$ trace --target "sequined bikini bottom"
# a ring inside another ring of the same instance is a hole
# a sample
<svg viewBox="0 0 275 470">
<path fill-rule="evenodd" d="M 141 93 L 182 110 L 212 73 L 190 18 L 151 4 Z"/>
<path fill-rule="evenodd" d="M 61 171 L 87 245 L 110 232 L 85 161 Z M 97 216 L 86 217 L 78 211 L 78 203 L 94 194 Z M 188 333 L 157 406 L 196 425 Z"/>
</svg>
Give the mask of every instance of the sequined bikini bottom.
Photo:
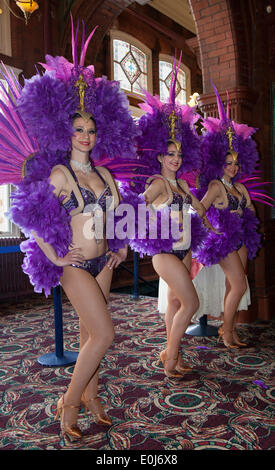
<svg viewBox="0 0 275 470">
<path fill-rule="evenodd" d="M 182 261 L 190 250 L 190 248 L 189 248 L 185 250 L 172 250 L 168 252 L 164 251 L 161 251 L 161 254 L 172 254 L 176 256 L 176 257 Z"/>
<path fill-rule="evenodd" d="M 95 277 L 99 274 L 106 264 L 109 258 L 110 257 L 105 254 L 107 253 L 103 253 L 103 254 L 95 258 L 89 259 L 90 260 L 85 260 L 85 262 L 80 265 L 72 264 L 70 266 L 78 268 L 83 269 L 89 273 L 94 277 Z"/>
</svg>

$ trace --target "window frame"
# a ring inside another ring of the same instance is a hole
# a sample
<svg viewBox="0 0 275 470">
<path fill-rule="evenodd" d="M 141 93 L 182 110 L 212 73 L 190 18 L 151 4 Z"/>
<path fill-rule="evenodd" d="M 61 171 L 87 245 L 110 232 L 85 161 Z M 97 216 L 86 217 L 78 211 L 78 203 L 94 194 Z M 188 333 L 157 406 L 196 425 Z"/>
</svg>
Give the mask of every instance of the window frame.
<svg viewBox="0 0 275 470">
<path fill-rule="evenodd" d="M 120 40 L 126 42 L 139 49 L 146 55 L 147 61 L 147 89 L 151 94 L 153 91 L 152 66 L 152 52 L 147 46 L 137 39 L 129 34 L 122 31 L 116 30 L 111 30 L 110 33 L 111 69 L 111 79 L 115 81 L 114 74 L 114 65 L 113 40 Z M 125 95 L 135 97 L 140 100 L 143 96 L 143 95 L 134 91 L 125 90 L 122 86 L 121 89 L 127 94 Z"/>
<path fill-rule="evenodd" d="M 191 70 L 185 64 L 181 62 L 180 67 L 181 70 L 185 73 L 186 83 L 186 104 L 187 104 L 191 95 Z M 162 61 L 169 63 L 173 66 L 174 60 L 173 62 L 173 57 L 167 54 L 160 53 L 159 56 L 159 64 L 161 60 Z M 160 73 L 159 76 L 159 85 L 161 80 L 160 77 Z"/>
<path fill-rule="evenodd" d="M 0 231 L 0 239 L 7 238 L 17 238 L 21 235 L 19 227 L 8 219 L 7 218 L 8 227 L 8 231 Z M 11 193 L 15 190 L 14 186 L 10 184 L 5 184 L 7 185 L 3 185 L 0 187 L 6 187 L 6 196 L 9 201 L 11 197 Z M 8 204 L 7 210 L 10 208 L 10 204 Z"/>
</svg>

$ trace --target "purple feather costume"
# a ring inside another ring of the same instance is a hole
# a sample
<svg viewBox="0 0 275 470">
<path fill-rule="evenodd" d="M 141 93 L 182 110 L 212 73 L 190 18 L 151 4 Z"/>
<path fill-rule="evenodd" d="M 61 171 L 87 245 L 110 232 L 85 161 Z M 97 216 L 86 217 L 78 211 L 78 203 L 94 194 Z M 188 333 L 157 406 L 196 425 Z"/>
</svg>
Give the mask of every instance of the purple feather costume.
<svg viewBox="0 0 275 470">
<path fill-rule="evenodd" d="M 199 200 L 203 197 L 211 180 L 220 179 L 223 175 L 223 167 L 225 163 L 226 155 L 229 148 L 229 142 L 226 133 L 230 125 L 233 132 L 232 147 L 238 154 L 238 160 L 240 165 L 240 169 L 232 181 L 233 183 L 237 181 L 242 182 L 242 174 L 251 175 L 255 170 L 258 158 L 258 154 L 255 143 L 250 136 L 257 130 L 244 124 L 238 124 L 230 120 L 228 116 L 225 112 L 216 88 L 214 87 L 215 92 L 217 96 L 217 100 L 220 119 L 212 118 L 203 119 L 204 128 L 207 131 L 203 134 L 201 143 L 202 165 L 199 178 L 200 187 L 197 193 Z M 207 235 L 199 247 L 195 250 L 194 255 L 198 261 L 207 266 L 219 263 L 220 259 L 225 257 L 230 253 L 238 249 L 241 245 L 245 245 L 248 251 L 248 258 L 251 259 L 255 257 L 257 252 L 261 245 L 261 237 L 257 230 L 260 222 L 250 209 L 245 208 L 241 217 L 238 214 L 230 212 L 229 208 L 219 209 L 211 206 L 207 212 L 207 216 L 212 225 L 220 231 L 221 236 L 209 231 Z"/>
<path fill-rule="evenodd" d="M 25 154 L 20 155 L 22 168 L 26 168 L 26 177 L 20 181 L 16 180 L 9 168 L 5 159 L 1 159 L 1 146 L 9 123 L 7 116 L 0 132 L 0 172 L 4 183 L 14 183 L 18 187 L 12 196 L 13 201 L 9 214 L 12 221 L 18 225 L 27 238 L 20 246 L 25 255 L 22 269 L 28 275 L 36 293 L 44 289 L 46 297 L 50 294 L 51 288 L 57 286 L 63 270 L 55 265 L 45 256 L 32 235 L 32 230 L 46 242 L 52 245 L 58 256 L 65 256 L 72 241 L 71 218 L 54 194 L 49 179 L 52 168 L 58 164 L 68 165 L 68 157 L 71 147 L 71 138 L 73 134 L 72 118 L 79 105 L 79 96 L 75 85 L 81 73 L 88 87 L 85 92 L 85 110 L 94 116 L 97 127 L 97 140 L 91 154 L 97 165 L 104 161 L 105 166 L 112 167 L 112 161 L 127 162 L 135 157 L 134 139 L 139 131 L 130 114 L 126 95 L 120 90 L 118 82 L 109 81 L 104 77 L 95 79 L 93 66 L 84 67 L 85 52 L 94 30 L 83 45 L 79 65 L 76 52 L 77 38 L 73 39 L 73 64 L 69 63 L 65 58 L 46 56 L 46 64 L 42 64 L 47 71 L 42 75 L 38 74 L 25 82 L 24 86 L 10 104 L 11 111 L 22 121 L 23 129 L 20 138 L 31 142 Z M 108 241 L 110 250 L 115 250 L 125 245 L 125 241 L 114 238 Z M 126 170 L 126 181 L 131 169 L 131 163 Z M 13 143 L 11 138 L 8 146 L 13 149 Z M 36 154 L 31 158 L 27 158 L 31 153 Z M 124 175 L 118 171 L 118 178 Z M 8 152 L 5 147 L 3 154 Z M 9 79 L 10 85 L 14 83 Z M 12 160 L 9 165 L 13 165 Z"/>
<path fill-rule="evenodd" d="M 173 111 L 176 117 L 176 122 L 174 132 L 175 139 L 181 144 L 181 150 L 183 155 L 181 168 L 178 173 L 187 172 L 200 168 L 201 164 L 201 160 L 199 148 L 200 142 L 195 128 L 195 124 L 199 117 L 192 108 L 187 105 L 180 105 L 175 102 L 175 91 L 179 61 L 178 68 L 174 62 L 173 76 L 170 87 L 170 95 L 167 103 L 162 103 L 158 96 L 152 96 L 149 92 L 145 91 L 145 103 L 138 105 L 146 112 L 139 120 L 139 126 L 140 134 L 137 138 L 138 153 L 140 160 L 147 167 L 148 177 L 160 173 L 160 164 L 157 159 L 158 155 L 167 153 L 167 143 L 171 136 L 171 131 L 169 119 Z M 170 206 L 154 212 L 157 220 L 157 236 L 154 238 L 150 237 L 150 231 L 147 221 L 144 237 L 140 237 L 136 227 L 136 233 L 134 238 L 128 242 L 133 250 L 140 252 L 141 256 L 145 254 L 152 256 L 163 251 L 170 252 L 173 244 L 176 240 L 173 236 L 172 221 L 166 223 L 169 225 L 166 235 L 162 236 L 161 225 L 162 217 L 170 220 Z M 191 236 L 192 240 L 191 245 L 192 248 L 198 247 L 202 241 L 203 235 L 206 231 L 199 217 L 195 213 L 191 219 Z M 144 192 L 144 182 L 136 185 L 135 191 Z M 145 204 L 144 197 L 139 193 L 139 201 Z M 129 193 L 127 197 L 131 197 Z"/>
</svg>

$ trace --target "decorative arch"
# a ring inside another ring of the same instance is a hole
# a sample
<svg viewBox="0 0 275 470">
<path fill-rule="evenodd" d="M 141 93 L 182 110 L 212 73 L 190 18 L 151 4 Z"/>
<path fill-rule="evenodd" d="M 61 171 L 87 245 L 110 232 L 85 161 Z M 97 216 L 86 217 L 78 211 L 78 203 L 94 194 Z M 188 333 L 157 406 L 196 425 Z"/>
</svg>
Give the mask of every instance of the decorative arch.
<svg viewBox="0 0 275 470">
<path fill-rule="evenodd" d="M 84 21 L 86 31 L 91 31 L 95 25 L 100 25 L 99 26 L 92 40 L 93 47 L 90 47 L 87 53 L 87 59 L 91 63 L 95 63 L 96 59 L 104 38 L 107 33 L 111 28 L 113 23 L 119 14 L 133 2 L 133 0 L 95 0 L 92 2 L 87 2 L 87 0 L 76 0 L 73 5 L 71 10 L 73 18 L 76 18 Z M 69 58 L 71 54 L 71 33 L 70 16 L 68 15 L 64 29 L 64 34 L 61 43 L 62 54 Z"/>
</svg>

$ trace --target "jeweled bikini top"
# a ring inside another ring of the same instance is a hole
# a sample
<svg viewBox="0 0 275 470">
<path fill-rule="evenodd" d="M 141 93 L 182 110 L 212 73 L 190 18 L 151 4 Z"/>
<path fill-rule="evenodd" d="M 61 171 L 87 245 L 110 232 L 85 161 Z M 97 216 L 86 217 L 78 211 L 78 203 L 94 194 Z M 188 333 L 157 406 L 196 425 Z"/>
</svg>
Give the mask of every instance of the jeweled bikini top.
<svg viewBox="0 0 275 470">
<path fill-rule="evenodd" d="M 237 210 L 239 209 L 244 210 L 247 204 L 247 202 L 246 198 L 243 193 L 241 199 L 240 199 L 236 196 L 231 194 L 227 189 L 223 182 L 220 180 L 224 187 L 226 191 L 228 202 L 228 208 L 231 210 Z M 241 194 L 237 189 L 235 186 L 233 187 Z"/>
<path fill-rule="evenodd" d="M 78 187 L 84 202 L 84 207 L 82 212 L 87 212 L 88 208 L 86 207 L 90 205 L 94 205 L 98 204 L 101 207 L 103 211 L 106 211 L 107 197 L 111 197 L 112 193 L 111 189 L 97 170 L 94 167 L 94 170 L 103 182 L 105 187 L 101 194 L 97 197 L 92 190 L 86 188 L 79 185 L 77 178 L 74 172 L 70 166 L 66 167 L 68 168 L 74 179 Z M 69 212 L 73 210 L 78 207 L 78 202 L 74 192 L 72 190 L 70 197 L 67 201 L 63 203 L 64 208 Z"/>
<path fill-rule="evenodd" d="M 192 202 L 191 196 L 190 195 L 186 193 L 184 197 L 180 194 L 172 190 L 173 197 L 172 202 L 168 205 L 171 206 L 172 204 L 176 204 L 179 206 L 179 210 L 182 210 L 184 204 L 186 204 L 190 205 Z"/>
</svg>

